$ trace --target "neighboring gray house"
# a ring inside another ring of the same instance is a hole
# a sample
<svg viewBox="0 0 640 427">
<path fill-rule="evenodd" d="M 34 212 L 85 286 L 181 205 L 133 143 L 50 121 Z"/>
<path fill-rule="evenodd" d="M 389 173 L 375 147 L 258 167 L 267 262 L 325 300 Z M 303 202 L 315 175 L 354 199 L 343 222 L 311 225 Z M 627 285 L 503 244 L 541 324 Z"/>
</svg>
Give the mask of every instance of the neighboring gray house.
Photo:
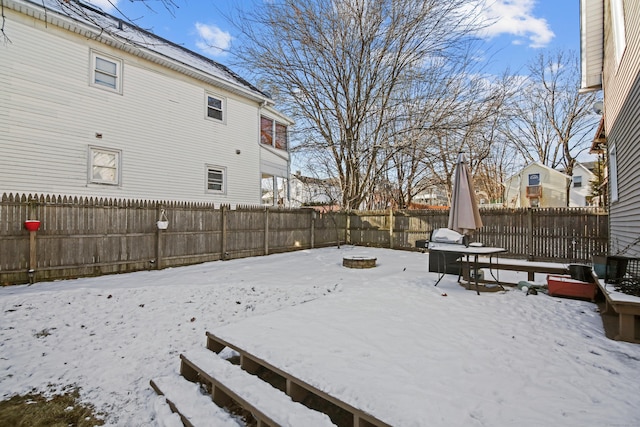
<svg viewBox="0 0 640 427">
<path fill-rule="evenodd" d="M 600 145 L 606 146 L 609 189 L 610 253 L 640 257 L 640 153 L 638 142 L 640 138 L 640 45 L 640 2 L 633 0 L 581 0 L 581 35 L 582 91 L 603 90 L 604 100 L 602 124 L 596 137 Z"/>
<path fill-rule="evenodd" d="M 263 187 L 287 181 L 289 172 L 288 131 L 293 122 L 275 109 L 271 98 L 224 66 L 82 3 L 47 0 L 3 0 L 3 30 L 11 41 L 0 44 L 0 142 L 0 193 L 33 193 L 116 198 L 211 202 L 229 204 L 260 204 Z"/>
</svg>

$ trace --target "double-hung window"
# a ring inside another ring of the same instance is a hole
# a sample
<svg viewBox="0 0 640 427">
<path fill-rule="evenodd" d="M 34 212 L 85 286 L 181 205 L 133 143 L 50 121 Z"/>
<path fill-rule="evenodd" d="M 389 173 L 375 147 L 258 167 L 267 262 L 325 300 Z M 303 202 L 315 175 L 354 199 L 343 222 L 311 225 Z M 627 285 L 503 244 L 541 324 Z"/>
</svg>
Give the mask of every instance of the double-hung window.
<svg viewBox="0 0 640 427">
<path fill-rule="evenodd" d="M 121 161 L 121 153 L 119 150 L 115 150 L 91 146 L 89 149 L 89 182 L 97 184 L 118 185 L 120 184 Z"/>
<path fill-rule="evenodd" d="M 574 188 L 582 187 L 582 176 L 574 176 L 573 179 L 573 184 Z"/>
<path fill-rule="evenodd" d="M 261 143 L 263 144 L 272 146 L 278 149 L 287 150 L 288 142 L 287 126 L 285 124 L 279 123 L 265 116 L 261 116 L 260 131 Z"/>
<path fill-rule="evenodd" d="M 220 121 L 224 121 L 224 102 L 222 98 L 214 95 L 206 94 L 206 113 L 207 117 L 216 120 Z"/>
<path fill-rule="evenodd" d="M 226 172 L 225 168 L 217 166 L 207 165 L 206 168 L 206 191 L 209 193 L 226 194 Z"/>
<path fill-rule="evenodd" d="M 122 93 L 122 60 L 93 51 L 91 51 L 91 78 L 90 85 L 119 93 Z"/>
</svg>

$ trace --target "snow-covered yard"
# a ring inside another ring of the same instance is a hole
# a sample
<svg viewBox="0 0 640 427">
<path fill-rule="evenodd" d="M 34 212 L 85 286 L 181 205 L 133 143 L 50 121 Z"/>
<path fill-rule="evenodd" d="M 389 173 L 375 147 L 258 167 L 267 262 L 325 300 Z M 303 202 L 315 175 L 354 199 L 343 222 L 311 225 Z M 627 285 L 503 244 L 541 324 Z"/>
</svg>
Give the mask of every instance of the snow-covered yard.
<svg viewBox="0 0 640 427">
<path fill-rule="evenodd" d="M 527 294 L 516 289 L 478 295 L 459 286 L 454 276 L 447 276 L 434 288 L 437 274 L 427 272 L 428 254 L 349 246 L 319 249 L 155 271 L 1 288 L 0 293 L 0 400 L 12 395 L 74 384 L 81 388 L 81 397 L 109 415 L 107 424 L 122 426 L 176 425 L 177 419 L 149 386 L 150 378 L 178 374 L 180 353 L 205 346 L 205 331 L 211 331 L 394 426 L 588 426 L 640 426 L 640 345 L 606 339 L 597 306 L 590 302 Z M 378 266 L 372 269 L 349 269 L 341 266 L 344 256 L 376 256 Z"/>
</svg>

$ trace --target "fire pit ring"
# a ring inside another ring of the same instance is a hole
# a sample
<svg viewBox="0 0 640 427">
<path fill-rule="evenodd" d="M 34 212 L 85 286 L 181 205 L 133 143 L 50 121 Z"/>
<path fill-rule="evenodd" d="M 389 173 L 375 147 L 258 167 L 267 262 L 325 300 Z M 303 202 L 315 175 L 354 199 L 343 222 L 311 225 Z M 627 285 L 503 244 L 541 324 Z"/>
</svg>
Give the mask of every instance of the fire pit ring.
<svg viewBox="0 0 640 427">
<path fill-rule="evenodd" d="M 372 257 L 354 256 L 348 257 L 343 257 L 343 266 L 349 268 L 365 269 L 366 268 L 375 268 L 377 259 Z"/>
</svg>

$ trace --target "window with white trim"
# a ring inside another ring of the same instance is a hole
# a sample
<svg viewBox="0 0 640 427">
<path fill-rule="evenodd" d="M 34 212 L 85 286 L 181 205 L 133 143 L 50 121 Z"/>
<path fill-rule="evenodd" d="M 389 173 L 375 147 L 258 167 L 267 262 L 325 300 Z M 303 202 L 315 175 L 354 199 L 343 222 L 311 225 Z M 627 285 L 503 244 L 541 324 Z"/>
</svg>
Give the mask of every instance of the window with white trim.
<svg viewBox="0 0 640 427">
<path fill-rule="evenodd" d="M 89 182 L 97 184 L 118 185 L 120 184 L 121 163 L 121 151 L 99 147 L 90 146 L 89 149 Z"/>
<path fill-rule="evenodd" d="M 122 60 L 93 51 L 91 51 L 91 80 L 90 85 L 119 93 L 121 93 L 122 83 Z"/>
<path fill-rule="evenodd" d="M 272 146 L 278 149 L 287 150 L 288 144 L 288 137 L 287 126 L 272 119 L 261 115 L 260 129 L 261 143 L 263 144 Z"/>
<path fill-rule="evenodd" d="M 574 188 L 582 187 L 582 176 L 574 176 L 573 179 L 573 184 Z"/>
<path fill-rule="evenodd" d="M 226 194 L 226 168 L 216 166 L 206 165 L 206 189 L 208 193 Z"/>
<path fill-rule="evenodd" d="M 206 117 L 220 121 L 224 121 L 224 100 L 220 97 L 208 94 L 206 96 Z"/>
<path fill-rule="evenodd" d="M 617 156 L 616 145 L 612 140 L 608 141 L 609 159 L 609 184 L 611 202 L 617 202 L 619 197 L 618 190 L 617 162 Z"/>
</svg>

